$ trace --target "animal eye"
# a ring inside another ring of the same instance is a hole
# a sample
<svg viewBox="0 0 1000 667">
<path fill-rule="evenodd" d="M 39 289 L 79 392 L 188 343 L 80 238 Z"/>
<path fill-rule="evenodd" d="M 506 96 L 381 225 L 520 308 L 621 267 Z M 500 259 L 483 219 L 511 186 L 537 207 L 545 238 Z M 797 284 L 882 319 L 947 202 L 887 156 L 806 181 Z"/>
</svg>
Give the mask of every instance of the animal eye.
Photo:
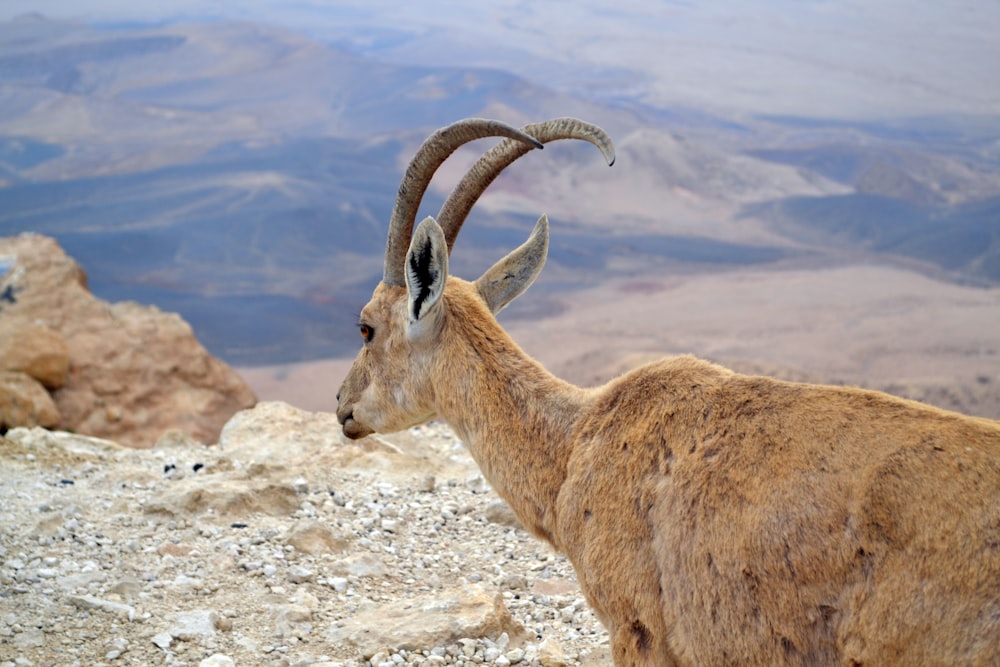
<svg viewBox="0 0 1000 667">
<path fill-rule="evenodd" d="M 360 324 L 359 328 L 362 338 L 367 342 L 371 341 L 374 335 L 374 331 L 373 328 L 366 324 Z"/>
</svg>

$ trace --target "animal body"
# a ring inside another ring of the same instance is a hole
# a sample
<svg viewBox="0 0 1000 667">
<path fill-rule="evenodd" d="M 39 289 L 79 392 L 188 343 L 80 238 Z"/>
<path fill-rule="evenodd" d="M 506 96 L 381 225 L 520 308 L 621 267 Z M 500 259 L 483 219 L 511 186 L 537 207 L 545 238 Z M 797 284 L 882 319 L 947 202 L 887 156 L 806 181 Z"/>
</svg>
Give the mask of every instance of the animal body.
<svg viewBox="0 0 1000 667">
<path fill-rule="evenodd" d="M 448 274 L 448 254 L 465 217 L 485 187 L 513 160 L 545 142 L 571 137 L 592 142 L 613 162 L 613 146 L 603 130 L 579 121 L 560 119 L 516 129 L 492 121 L 467 120 L 440 130 L 423 143 L 405 175 L 390 226 L 383 279 L 360 314 L 361 349 L 338 394 L 338 417 L 348 438 L 395 431 L 438 417 L 452 425 L 495 490 L 508 502 L 527 529 L 569 556 L 589 604 L 609 631 L 614 662 L 618 667 L 691 665 L 1000 665 L 1000 422 L 970 417 L 867 390 L 793 383 L 742 375 L 692 357 L 669 358 L 644 366 L 597 388 L 578 388 L 553 376 L 518 347 L 493 316 L 531 284 L 545 262 L 549 228 L 543 215 L 528 240 L 471 283 Z M 506 137 L 474 166 L 446 202 L 439 216 L 413 226 L 420 199 L 436 167 L 462 143 L 490 134 Z"/>
</svg>

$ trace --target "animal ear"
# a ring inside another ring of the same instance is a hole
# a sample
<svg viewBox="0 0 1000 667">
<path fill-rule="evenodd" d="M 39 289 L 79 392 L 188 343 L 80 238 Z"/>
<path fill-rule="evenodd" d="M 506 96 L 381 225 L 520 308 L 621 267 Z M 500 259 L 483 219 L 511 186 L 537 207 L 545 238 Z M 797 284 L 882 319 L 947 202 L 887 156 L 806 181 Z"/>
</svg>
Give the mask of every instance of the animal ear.
<svg viewBox="0 0 1000 667">
<path fill-rule="evenodd" d="M 448 273 L 448 254 L 446 241 L 442 229 L 432 217 L 427 217 L 414 230 L 405 261 L 405 280 L 408 293 L 408 314 L 411 325 L 420 322 L 433 308 L 439 301 L 444 289 Z"/>
<path fill-rule="evenodd" d="M 549 239 L 549 227 L 547 217 L 542 214 L 527 241 L 495 264 L 474 283 L 492 312 L 496 314 L 529 287 L 540 273 L 546 261 Z"/>
</svg>

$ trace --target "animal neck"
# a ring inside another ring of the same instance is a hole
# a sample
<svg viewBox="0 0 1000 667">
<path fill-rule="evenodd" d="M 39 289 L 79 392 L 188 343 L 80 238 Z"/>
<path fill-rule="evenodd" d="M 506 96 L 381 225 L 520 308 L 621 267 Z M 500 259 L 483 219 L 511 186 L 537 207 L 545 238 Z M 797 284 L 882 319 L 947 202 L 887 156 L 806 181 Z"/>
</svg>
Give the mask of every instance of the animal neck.
<svg viewBox="0 0 1000 667">
<path fill-rule="evenodd" d="M 476 313 L 474 317 L 465 317 L 452 306 L 449 337 L 457 346 L 443 355 L 435 386 L 436 410 L 461 437 L 486 478 L 498 493 L 513 509 L 527 529 L 559 548 L 555 527 L 555 503 L 566 476 L 567 465 L 571 452 L 571 436 L 589 400 L 590 391 L 576 387 L 553 376 L 520 348 L 488 313 Z"/>
</svg>

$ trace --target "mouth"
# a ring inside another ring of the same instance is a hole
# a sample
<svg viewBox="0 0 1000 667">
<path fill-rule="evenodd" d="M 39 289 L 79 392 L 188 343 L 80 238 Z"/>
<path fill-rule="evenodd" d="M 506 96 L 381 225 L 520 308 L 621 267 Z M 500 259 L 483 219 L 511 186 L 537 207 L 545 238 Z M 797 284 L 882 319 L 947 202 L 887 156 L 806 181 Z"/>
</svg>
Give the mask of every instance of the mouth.
<svg viewBox="0 0 1000 667">
<path fill-rule="evenodd" d="M 373 433 L 373 430 L 358 423 L 352 416 L 345 419 L 342 423 L 343 428 L 342 429 L 344 435 L 350 439 L 355 440 L 365 437 Z"/>
</svg>

